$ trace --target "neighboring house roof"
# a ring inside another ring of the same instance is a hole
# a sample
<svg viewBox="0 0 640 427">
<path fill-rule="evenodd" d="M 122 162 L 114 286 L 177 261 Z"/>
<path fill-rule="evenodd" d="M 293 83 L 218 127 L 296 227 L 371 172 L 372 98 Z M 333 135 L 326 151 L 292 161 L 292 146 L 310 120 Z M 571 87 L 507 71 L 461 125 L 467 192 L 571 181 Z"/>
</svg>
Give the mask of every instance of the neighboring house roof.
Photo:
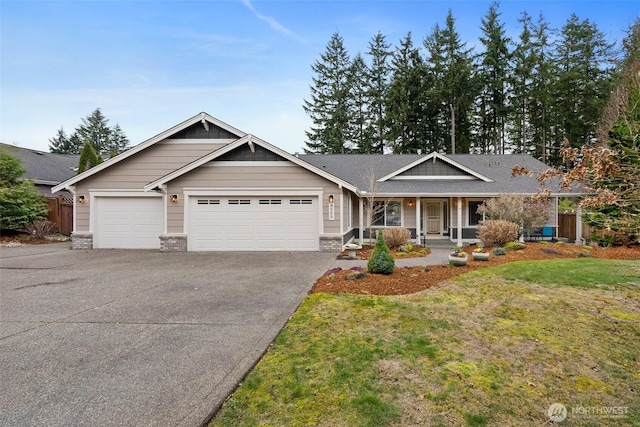
<svg viewBox="0 0 640 427">
<path fill-rule="evenodd" d="M 289 161 L 350 190 L 356 192 L 355 186 L 327 172 L 299 159 L 299 158 L 284 151 L 252 135 L 248 134 L 241 138 L 180 168 L 146 185 L 144 189 L 147 191 L 152 190 L 197 168 L 202 165 L 221 157 L 244 144 L 254 145 L 258 145 L 280 156 Z"/>
<path fill-rule="evenodd" d="M 358 187 L 363 192 L 370 191 L 370 175 L 373 170 L 375 177 L 375 193 L 382 196 L 488 196 L 506 193 L 534 194 L 545 188 L 551 189 L 552 194 L 561 194 L 559 187 L 553 183 L 544 188 L 535 177 L 527 176 L 512 177 L 513 166 L 519 165 L 535 172 L 546 170 L 548 166 L 528 155 L 522 154 L 500 155 L 477 155 L 467 154 L 445 155 L 426 155 L 409 154 L 405 155 L 299 155 L 299 158 Z M 461 174 L 466 174 L 469 179 L 458 179 L 462 176 L 400 176 L 405 172 L 421 163 L 441 161 L 449 167 L 459 168 Z"/>
<path fill-rule="evenodd" d="M 57 154 L 0 143 L 0 148 L 20 160 L 22 165 L 26 170 L 24 177 L 31 180 L 38 185 L 45 185 L 54 186 L 76 175 L 80 156 L 75 154 Z"/>
<path fill-rule="evenodd" d="M 208 124 L 210 123 L 223 129 L 235 135 L 239 138 L 244 137 L 246 133 L 231 126 L 215 118 L 204 112 L 200 113 L 169 129 L 164 131 L 149 139 L 133 147 L 98 165 L 93 167 L 71 179 L 64 182 L 60 185 L 54 187 L 51 191 L 56 192 L 62 190 L 111 166 L 136 154 L 169 137 L 178 133 L 199 122 L 201 122 L 208 130 Z"/>
</svg>

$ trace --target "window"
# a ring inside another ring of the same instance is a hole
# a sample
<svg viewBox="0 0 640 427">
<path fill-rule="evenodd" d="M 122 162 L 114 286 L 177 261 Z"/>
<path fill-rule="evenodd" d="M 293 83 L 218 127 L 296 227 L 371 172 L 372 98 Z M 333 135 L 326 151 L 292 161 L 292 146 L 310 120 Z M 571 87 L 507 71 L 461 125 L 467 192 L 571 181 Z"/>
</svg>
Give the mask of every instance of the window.
<svg viewBox="0 0 640 427">
<path fill-rule="evenodd" d="M 385 204 L 385 202 L 373 202 L 373 214 L 372 226 L 379 226 L 383 227 L 388 226 L 401 226 L 401 203 L 397 201 L 392 201 Z"/>
<path fill-rule="evenodd" d="M 479 222 L 484 219 L 483 215 L 477 212 L 479 206 L 481 206 L 485 201 L 468 201 L 468 208 L 469 210 L 468 215 L 468 219 L 469 226 L 477 226 Z"/>
</svg>

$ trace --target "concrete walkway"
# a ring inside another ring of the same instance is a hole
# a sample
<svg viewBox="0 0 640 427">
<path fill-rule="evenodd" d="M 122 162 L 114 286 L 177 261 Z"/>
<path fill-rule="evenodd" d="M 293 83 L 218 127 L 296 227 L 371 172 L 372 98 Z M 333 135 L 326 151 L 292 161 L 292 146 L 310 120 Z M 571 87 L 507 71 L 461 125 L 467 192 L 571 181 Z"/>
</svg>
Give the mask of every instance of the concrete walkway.
<svg viewBox="0 0 640 427">
<path fill-rule="evenodd" d="M 448 256 L 451 252 L 453 246 L 449 247 L 440 246 L 431 248 L 431 253 L 424 257 L 410 258 L 402 259 L 404 258 L 399 258 L 395 259 L 395 263 L 396 267 L 413 266 L 438 265 L 448 264 Z M 334 262 L 334 267 L 339 267 L 346 269 L 357 266 L 366 267 L 368 260 L 352 260 L 336 259 Z"/>
</svg>

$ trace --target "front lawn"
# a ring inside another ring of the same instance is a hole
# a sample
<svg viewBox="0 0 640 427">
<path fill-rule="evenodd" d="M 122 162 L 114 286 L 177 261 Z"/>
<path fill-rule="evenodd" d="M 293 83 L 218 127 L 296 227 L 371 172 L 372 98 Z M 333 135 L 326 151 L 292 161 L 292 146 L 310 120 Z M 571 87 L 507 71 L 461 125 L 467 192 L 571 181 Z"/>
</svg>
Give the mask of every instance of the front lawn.
<svg viewBox="0 0 640 427">
<path fill-rule="evenodd" d="M 553 403 L 563 403 L 569 412 L 562 425 L 640 425 L 640 262 L 583 258 L 517 262 L 471 272 L 418 294 L 398 296 L 369 296 L 319 293 L 308 296 L 274 343 L 212 422 L 212 426 L 310 426 L 381 426 L 390 425 L 473 426 L 542 425 L 549 419 L 548 408 Z"/>
</svg>

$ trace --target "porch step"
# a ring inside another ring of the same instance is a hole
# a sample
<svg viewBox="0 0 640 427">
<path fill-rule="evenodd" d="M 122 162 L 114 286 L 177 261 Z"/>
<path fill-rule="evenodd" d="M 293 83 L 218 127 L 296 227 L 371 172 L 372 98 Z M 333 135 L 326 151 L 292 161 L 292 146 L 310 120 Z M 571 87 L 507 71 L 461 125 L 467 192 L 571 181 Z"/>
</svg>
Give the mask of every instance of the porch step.
<svg viewBox="0 0 640 427">
<path fill-rule="evenodd" d="M 451 241 L 448 239 L 427 239 L 424 244 L 428 247 L 431 248 L 451 248 L 455 247 L 455 243 Z"/>
</svg>

